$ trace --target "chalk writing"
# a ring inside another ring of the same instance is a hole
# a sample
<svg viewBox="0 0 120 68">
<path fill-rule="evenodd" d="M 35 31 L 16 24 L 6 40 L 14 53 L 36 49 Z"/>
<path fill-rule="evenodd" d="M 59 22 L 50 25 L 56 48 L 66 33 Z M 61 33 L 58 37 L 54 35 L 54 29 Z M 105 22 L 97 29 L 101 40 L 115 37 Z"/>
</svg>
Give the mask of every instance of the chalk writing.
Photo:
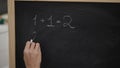
<svg viewBox="0 0 120 68">
<path fill-rule="evenodd" d="M 37 23 L 43 23 L 43 24 L 46 23 L 46 27 L 53 28 L 53 27 L 56 27 L 56 24 L 62 24 L 62 27 L 65 27 L 66 28 L 68 27 L 68 28 L 74 29 L 75 27 L 71 25 L 72 22 L 72 17 L 70 15 L 65 15 L 62 17 L 62 20 L 57 20 L 55 21 L 55 17 L 53 16 L 52 15 L 47 18 L 40 18 L 40 20 L 37 22 L 37 19 L 38 19 L 37 17 L 38 17 L 38 15 L 34 15 L 33 21 L 34 21 L 34 25 L 37 25 Z M 55 23 L 57 23 L 55 24 Z"/>
<path fill-rule="evenodd" d="M 37 15 L 35 15 L 33 19 L 34 20 L 34 24 L 36 27 L 37 21 Z"/>
<path fill-rule="evenodd" d="M 56 23 L 61 23 L 61 21 L 59 20 L 57 20 Z"/>
<path fill-rule="evenodd" d="M 39 20 L 43 23 L 46 21 L 43 19 Z"/>
<path fill-rule="evenodd" d="M 67 26 L 72 29 L 76 28 L 72 26 L 71 25 L 72 20 L 71 16 L 67 15 L 63 17 L 64 20 L 69 19 L 69 20 L 64 23 L 63 26 L 63 27 L 67 27 Z"/>
<path fill-rule="evenodd" d="M 55 27 L 55 25 L 53 25 L 53 16 L 50 16 L 48 19 L 49 22 L 50 20 L 50 24 L 46 26 L 49 27 Z"/>
</svg>

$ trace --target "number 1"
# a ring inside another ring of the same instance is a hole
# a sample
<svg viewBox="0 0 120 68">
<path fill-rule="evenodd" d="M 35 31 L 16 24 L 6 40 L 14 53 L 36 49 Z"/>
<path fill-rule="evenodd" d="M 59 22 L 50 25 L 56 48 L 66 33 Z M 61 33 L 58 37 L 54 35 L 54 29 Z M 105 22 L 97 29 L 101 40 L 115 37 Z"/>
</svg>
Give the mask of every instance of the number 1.
<svg viewBox="0 0 120 68">
<path fill-rule="evenodd" d="M 37 15 L 35 15 L 34 19 L 33 17 L 34 23 L 35 27 L 36 26 L 37 20 Z"/>
<path fill-rule="evenodd" d="M 50 16 L 48 19 L 49 22 L 50 20 L 50 24 L 46 26 L 49 27 L 55 27 L 55 25 L 53 25 L 53 16 Z"/>
</svg>

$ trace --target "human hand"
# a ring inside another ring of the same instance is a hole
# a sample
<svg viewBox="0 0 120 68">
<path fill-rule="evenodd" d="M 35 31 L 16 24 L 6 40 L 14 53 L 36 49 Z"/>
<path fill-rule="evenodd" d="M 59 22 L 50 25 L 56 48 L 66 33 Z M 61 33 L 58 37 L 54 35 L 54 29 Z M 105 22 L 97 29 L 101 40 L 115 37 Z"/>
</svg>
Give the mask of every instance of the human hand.
<svg viewBox="0 0 120 68">
<path fill-rule="evenodd" d="M 32 44 L 29 40 L 27 43 L 26 41 L 26 45 L 24 51 L 24 60 L 26 67 L 27 68 L 40 68 L 41 60 L 41 52 L 40 45 L 41 44 L 37 43 L 32 42 Z"/>
</svg>

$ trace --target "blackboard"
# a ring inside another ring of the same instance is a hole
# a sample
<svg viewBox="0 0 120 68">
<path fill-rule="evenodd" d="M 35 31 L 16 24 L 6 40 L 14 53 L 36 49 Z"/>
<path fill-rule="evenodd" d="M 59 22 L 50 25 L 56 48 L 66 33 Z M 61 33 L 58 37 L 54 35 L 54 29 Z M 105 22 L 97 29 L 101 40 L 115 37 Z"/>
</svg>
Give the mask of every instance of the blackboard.
<svg viewBox="0 0 120 68">
<path fill-rule="evenodd" d="M 105 3 L 79 2 L 45 2 L 21 1 L 16 1 L 15 4 L 15 21 L 16 47 L 16 68 L 25 68 L 25 66 L 23 60 L 23 50 L 25 46 L 26 41 L 30 40 L 33 37 L 35 42 L 39 42 L 41 43 L 42 55 L 43 56 L 42 61 L 41 68 L 120 68 L 120 3 Z"/>
<path fill-rule="evenodd" d="M 0 0 L 0 15 L 3 14 L 7 13 L 7 0 Z"/>
</svg>

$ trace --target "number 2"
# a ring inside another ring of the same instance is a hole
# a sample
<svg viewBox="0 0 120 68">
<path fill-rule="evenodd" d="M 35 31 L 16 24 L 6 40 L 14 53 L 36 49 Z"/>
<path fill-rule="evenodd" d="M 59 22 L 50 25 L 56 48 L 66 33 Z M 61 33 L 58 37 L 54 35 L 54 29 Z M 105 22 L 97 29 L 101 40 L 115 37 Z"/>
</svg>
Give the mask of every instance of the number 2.
<svg viewBox="0 0 120 68">
<path fill-rule="evenodd" d="M 63 23 L 63 27 L 67 27 L 67 26 L 72 29 L 76 28 L 72 26 L 71 25 L 72 20 L 71 16 L 67 15 L 66 14 L 63 18 L 63 20 L 64 20 L 68 19 L 66 18 L 71 19 L 67 22 Z"/>
</svg>

